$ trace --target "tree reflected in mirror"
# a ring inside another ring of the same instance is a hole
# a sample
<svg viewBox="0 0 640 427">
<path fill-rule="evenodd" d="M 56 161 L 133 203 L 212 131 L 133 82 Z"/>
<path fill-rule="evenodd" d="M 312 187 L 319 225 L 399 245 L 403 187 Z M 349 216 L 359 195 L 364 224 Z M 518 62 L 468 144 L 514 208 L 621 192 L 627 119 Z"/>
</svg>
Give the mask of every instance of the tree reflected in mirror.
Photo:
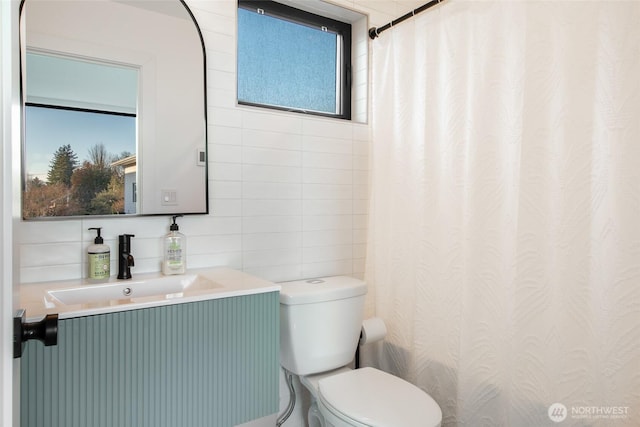
<svg viewBox="0 0 640 427">
<path fill-rule="evenodd" d="M 58 216 L 125 214 L 125 205 L 124 168 L 119 161 L 131 157 L 131 153 L 125 152 L 118 155 L 109 154 L 103 144 L 99 143 L 88 149 L 88 159 L 78 165 L 77 155 L 69 144 L 60 146 L 53 155 L 46 177 L 46 182 L 36 175 L 27 181 L 23 199 L 23 213 L 25 218 L 32 218 Z"/>
</svg>

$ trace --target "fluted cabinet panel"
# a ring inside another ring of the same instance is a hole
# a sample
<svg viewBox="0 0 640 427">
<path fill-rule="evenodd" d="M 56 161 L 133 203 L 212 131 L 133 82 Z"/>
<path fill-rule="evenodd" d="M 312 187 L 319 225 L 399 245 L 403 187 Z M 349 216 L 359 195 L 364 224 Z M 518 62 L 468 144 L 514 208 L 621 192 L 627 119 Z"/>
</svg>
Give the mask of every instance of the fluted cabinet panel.
<svg viewBox="0 0 640 427">
<path fill-rule="evenodd" d="M 30 342 L 22 360 L 21 377 L 21 425 L 27 427 L 110 427 L 117 426 L 148 427 L 233 426 L 278 412 L 279 321 L 277 292 L 263 294 L 198 302 L 61 320 L 57 346 L 45 347 L 40 343 Z"/>
</svg>

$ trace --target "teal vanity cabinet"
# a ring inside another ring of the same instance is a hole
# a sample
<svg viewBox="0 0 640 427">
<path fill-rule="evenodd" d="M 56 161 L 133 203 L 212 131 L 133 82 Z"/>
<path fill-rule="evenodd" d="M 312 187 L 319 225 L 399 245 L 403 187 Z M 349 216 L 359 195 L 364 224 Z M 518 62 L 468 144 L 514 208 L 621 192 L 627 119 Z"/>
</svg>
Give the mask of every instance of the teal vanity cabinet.
<svg viewBox="0 0 640 427">
<path fill-rule="evenodd" d="M 21 363 L 21 426 L 29 427 L 231 427 L 277 413 L 279 404 L 279 292 L 266 292 L 251 295 L 222 298 L 64 319 L 59 320 L 58 346 L 46 347 L 33 341 L 27 344 Z"/>
</svg>

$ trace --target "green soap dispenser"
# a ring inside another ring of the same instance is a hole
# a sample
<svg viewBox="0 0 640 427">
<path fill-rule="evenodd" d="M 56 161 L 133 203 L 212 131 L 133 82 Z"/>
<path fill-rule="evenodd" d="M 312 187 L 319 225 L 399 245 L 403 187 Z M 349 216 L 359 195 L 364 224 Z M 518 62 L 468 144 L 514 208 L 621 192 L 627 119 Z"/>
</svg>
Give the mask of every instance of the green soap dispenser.
<svg viewBox="0 0 640 427">
<path fill-rule="evenodd" d="M 164 259 L 162 265 L 162 271 L 164 275 L 184 274 L 186 271 L 186 238 L 183 234 L 179 232 L 179 228 L 176 222 L 176 217 L 181 217 L 184 215 L 172 215 L 173 222 L 170 226 L 170 230 L 164 240 Z"/>
<path fill-rule="evenodd" d="M 88 230 L 97 230 L 97 236 L 94 240 L 94 244 L 87 247 L 88 259 L 88 279 L 93 282 L 100 282 L 107 281 L 110 276 L 110 250 L 109 246 L 103 243 L 103 239 L 101 236 L 101 227 L 93 227 Z"/>
</svg>

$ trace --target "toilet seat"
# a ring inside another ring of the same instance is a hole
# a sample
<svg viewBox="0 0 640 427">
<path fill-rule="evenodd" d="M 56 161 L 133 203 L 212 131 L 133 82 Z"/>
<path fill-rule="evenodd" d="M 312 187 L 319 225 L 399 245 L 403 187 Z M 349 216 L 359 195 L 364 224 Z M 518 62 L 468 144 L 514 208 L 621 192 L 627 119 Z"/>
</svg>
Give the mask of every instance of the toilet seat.
<svg viewBox="0 0 640 427">
<path fill-rule="evenodd" d="M 397 377 L 373 368 L 363 368 L 327 377 L 318 381 L 318 397 L 322 405 L 338 418 L 345 421 L 348 425 L 359 426 L 394 427 L 400 426 L 407 427 L 432 427 L 439 426 L 442 418 L 442 413 L 437 403 L 426 393 L 417 387 Z"/>
</svg>

